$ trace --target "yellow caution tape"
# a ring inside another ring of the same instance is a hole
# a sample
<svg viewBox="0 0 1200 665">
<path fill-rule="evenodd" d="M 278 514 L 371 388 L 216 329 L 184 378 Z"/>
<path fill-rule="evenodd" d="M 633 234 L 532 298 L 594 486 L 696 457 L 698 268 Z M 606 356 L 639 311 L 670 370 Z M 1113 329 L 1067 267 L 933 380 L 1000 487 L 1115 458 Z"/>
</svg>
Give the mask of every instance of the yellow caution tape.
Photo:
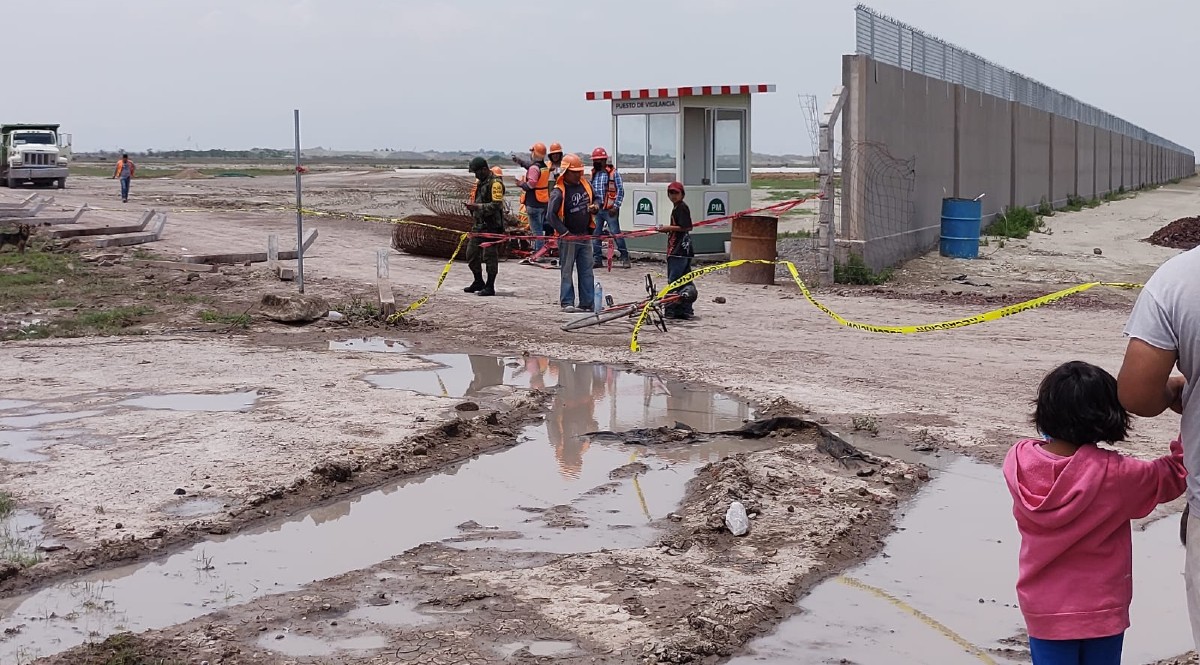
<svg viewBox="0 0 1200 665">
<path fill-rule="evenodd" d="M 631 352 L 639 351 L 638 336 L 651 308 L 657 300 L 663 298 L 670 292 L 711 273 L 747 264 L 765 264 L 786 266 L 793 280 L 807 301 L 841 325 L 870 332 L 890 334 L 911 334 L 954 329 L 992 321 L 1052 303 L 1099 286 L 1127 289 L 1142 288 L 1140 284 L 1117 282 L 1092 282 L 1078 285 L 1036 298 L 972 316 L 930 324 L 901 326 L 884 326 L 854 322 L 844 318 L 817 300 L 803 281 L 795 265 L 789 261 L 751 260 L 742 259 L 704 267 L 687 274 L 663 288 L 653 299 L 646 302 L 643 306 L 634 327 L 630 343 Z"/>
<path fill-rule="evenodd" d="M 933 618 L 883 590 L 866 584 L 858 580 L 844 576 L 840 576 L 836 579 L 845 585 L 865 591 L 891 603 L 903 611 L 913 616 L 958 645 L 987 665 L 997 665 L 995 661 L 986 653 L 967 640 Z"/>
<path fill-rule="evenodd" d="M 634 487 L 643 512 L 647 519 L 648 520 L 653 520 L 647 504 L 646 500 L 639 483 L 637 474 L 632 475 L 632 483 Z M 636 451 L 630 456 L 630 464 L 636 462 L 639 453 Z"/>
<path fill-rule="evenodd" d="M 433 290 L 408 306 L 403 310 L 396 313 L 388 317 L 387 324 L 393 324 L 397 322 L 404 316 L 416 310 L 425 304 L 441 287 L 444 283 L 451 269 L 456 258 L 469 238 L 468 233 L 462 233 L 459 241 L 451 256 L 443 268 L 439 277 Z"/>
</svg>

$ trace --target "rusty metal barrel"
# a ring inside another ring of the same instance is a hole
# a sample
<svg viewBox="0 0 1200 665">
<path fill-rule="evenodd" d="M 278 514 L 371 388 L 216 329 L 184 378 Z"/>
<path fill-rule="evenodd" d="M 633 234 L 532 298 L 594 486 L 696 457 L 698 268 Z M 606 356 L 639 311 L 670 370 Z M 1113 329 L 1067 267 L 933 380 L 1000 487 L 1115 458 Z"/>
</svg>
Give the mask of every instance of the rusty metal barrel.
<svg viewBox="0 0 1200 665">
<path fill-rule="evenodd" d="M 776 261 L 777 254 L 778 217 L 763 215 L 745 215 L 732 219 L 730 254 L 731 260 L 759 260 Z M 774 285 L 775 281 L 775 264 L 747 264 L 731 268 L 730 273 L 730 280 L 734 283 Z"/>
</svg>

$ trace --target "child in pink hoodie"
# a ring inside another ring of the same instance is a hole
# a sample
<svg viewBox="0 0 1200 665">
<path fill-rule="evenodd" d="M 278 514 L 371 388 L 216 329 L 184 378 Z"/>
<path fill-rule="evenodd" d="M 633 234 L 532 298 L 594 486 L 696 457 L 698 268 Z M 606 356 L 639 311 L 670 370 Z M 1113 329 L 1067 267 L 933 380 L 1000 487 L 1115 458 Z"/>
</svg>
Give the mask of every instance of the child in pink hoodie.
<svg viewBox="0 0 1200 665">
<path fill-rule="evenodd" d="M 1171 443 L 1171 454 L 1152 461 L 1137 460 L 1095 445 L 1125 440 L 1130 426 L 1129 416 L 1118 400 L 1116 380 L 1104 369 L 1082 362 L 1069 362 L 1046 375 L 1039 388 L 1034 419 L 1043 440 L 1021 440 L 1007 453 L 1003 471 L 1014 502 L 1014 513 L 1021 536 L 1017 593 L 1027 626 L 1033 665 L 1119 665 L 1132 595 L 1132 545 L 1130 520 L 1146 517 L 1158 504 L 1174 500 L 1184 492 L 1186 477 L 1180 441 Z"/>
</svg>

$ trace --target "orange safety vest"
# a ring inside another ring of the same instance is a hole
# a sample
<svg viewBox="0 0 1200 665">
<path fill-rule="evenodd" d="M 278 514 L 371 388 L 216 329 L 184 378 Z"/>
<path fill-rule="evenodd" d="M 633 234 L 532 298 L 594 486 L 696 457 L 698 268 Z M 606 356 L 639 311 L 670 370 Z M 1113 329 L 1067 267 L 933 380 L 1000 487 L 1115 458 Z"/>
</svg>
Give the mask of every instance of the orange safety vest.
<svg viewBox="0 0 1200 665">
<path fill-rule="evenodd" d="M 605 168 L 609 177 L 604 195 L 602 209 L 607 210 L 612 210 L 618 196 L 618 192 L 615 179 L 616 168 L 609 163 Z M 593 180 L 597 171 L 593 170 Z"/>
<path fill-rule="evenodd" d="M 560 177 L 555 185 L 555 189 L 559 190 L 562 195 L 558 211 L 558 219 L 565 223 L 565 219 L 566 183 L 564 179 Z M 591 185 L 589 181 L 581 178 L 580 183 L 584 188 L 587 194 L 589 205 L 594 200 L 594 193 Z M 595 229 L 595 217 L 589 212 L 589 229 Z"/>
<path fill-rule="evenodd" d="M 133 177 L 136 169 L 136 165 L 130 160 L 126 160 L 122 159 L 117 161 L 114 177 L 120 177 L 123 169 L 124 165 L 128 162 L 130 169 L 130 177 Z"/>
<path fill-rule="evenodd" d="M 533 184 L 533 190 L 536 201 L 542 204 L 547 204 L 549 200 L 549 191 L 550 169 L 544 162 L 535 164 L 539 167 L 539 177 L 537 182 Z M 524 197 L 529 193 L 523 189 L 522 198 L 522 202 L 525 202 Z"/>
</svg>

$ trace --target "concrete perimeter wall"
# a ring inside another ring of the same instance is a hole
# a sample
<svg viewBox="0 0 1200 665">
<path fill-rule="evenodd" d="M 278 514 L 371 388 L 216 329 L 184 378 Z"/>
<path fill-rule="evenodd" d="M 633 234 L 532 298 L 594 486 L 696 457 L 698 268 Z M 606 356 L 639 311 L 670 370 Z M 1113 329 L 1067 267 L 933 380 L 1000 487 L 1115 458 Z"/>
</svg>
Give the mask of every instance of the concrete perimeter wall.
<svg viewBox="0 0 1200 665">
<path fill-rule="evenodd" d="M 843 62 L 843 81 L 849 96 L 843 119 L 843 195 L 841 240 L 875 270 L 915 257 L 935 246 L 940 236 L 941 203 L 944 197 L 975 198 L 981 194 L 985 226 L 1007 207 L 1036 207 L 1044 200 L 1059 208 L 1072 196 L 1091 199 L 1122 188 L 1131 189 L 1196 175 L 1196 157 L 1076 121 L 879 62 L 865 55 L 847 55 Z M 911 159 L 912 173 L 880 177 L 880 152 L 902 164 Z M 905 212 L 895 201 L 908 195 L 898 183 L 911 179 L 911 211 Z M 898 191 L 874 191 L 883 187 Z"/>
</svg>

